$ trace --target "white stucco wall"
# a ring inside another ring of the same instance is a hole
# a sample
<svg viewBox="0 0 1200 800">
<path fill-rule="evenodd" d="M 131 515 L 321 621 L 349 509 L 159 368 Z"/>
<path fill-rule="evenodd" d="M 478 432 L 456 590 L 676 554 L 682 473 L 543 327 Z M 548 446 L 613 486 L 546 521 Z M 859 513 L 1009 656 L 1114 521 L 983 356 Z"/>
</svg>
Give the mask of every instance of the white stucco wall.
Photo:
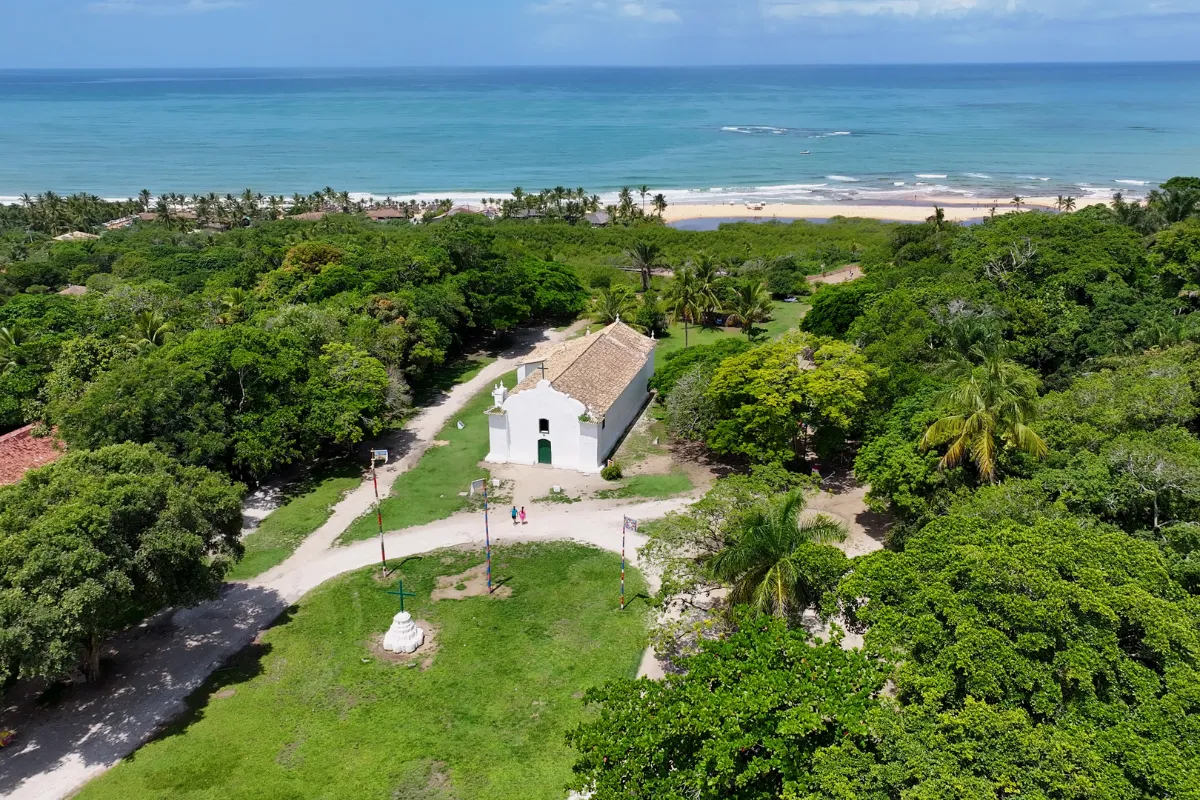
<svg viewBox="0 0 1200 800">
<path fill-rule="evenodd" d="M 654 354 L 652 350 L 640 371 L 606 413 L 604 427 L 599 433 L 598 450 L 597 454 L 600 465 L 610 456 L 614 448 L 625 432 L 634 422 L 648 395 L 648 383 L 654 372 Z"/>
<path fill-rule="evenodd" d="M 504 404 L 505 416 L 507 420 L 508 462 L 522 464 L 538 464 L 538 439 L 549 438 L 551 442 L 552 467 L 595 472 L 596 465 L 581 462 L 580 416 L 585 410 L 583 404 L 553 389 L 547 381 L 542 381 L 534 388 L 510 396 Z M 539 419 L 548 419 L 551 432 L 548 437 L 539 433 Z M 494 460 L 489 453 L 489 461 Z"/>
<path fill-rule="evenodd" d="M 494 463 L 506 463 L 509 459 L 509 447 L 508 428 L 506 414 L 500 413 L 485 413 L 489 428 L 489 453 L 485 460 Z"/>
<path fill-rule="evenodd" d="M 541 368 L 543 362 L 538 361 L 518 365 L 517 372 L 517 382 L 518 384 L 524 380 L 528 375 Z"/>
</svg>

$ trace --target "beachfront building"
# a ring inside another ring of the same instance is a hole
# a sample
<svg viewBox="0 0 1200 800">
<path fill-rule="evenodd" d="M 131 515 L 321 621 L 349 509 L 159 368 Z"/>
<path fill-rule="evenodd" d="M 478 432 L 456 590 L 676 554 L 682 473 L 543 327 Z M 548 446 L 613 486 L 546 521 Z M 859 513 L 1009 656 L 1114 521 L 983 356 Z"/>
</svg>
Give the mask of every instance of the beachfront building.
<svg viewBox="0 0 1200 800">
<path fill-rule="evenodd" d="M 491 448 L 486 460 L 492 463 L 539 464 L 588 473 L 598 472 L 641 412 L 649 396 L 648 384 L 654 370 L 654 339 L 641 334 L 619 320 L 598 332 L 537 348 L 519 363 L 516 386 L 511 392 L 499 384 L 493 392 L 494 407 L 487 412 Z"/>
</svg>

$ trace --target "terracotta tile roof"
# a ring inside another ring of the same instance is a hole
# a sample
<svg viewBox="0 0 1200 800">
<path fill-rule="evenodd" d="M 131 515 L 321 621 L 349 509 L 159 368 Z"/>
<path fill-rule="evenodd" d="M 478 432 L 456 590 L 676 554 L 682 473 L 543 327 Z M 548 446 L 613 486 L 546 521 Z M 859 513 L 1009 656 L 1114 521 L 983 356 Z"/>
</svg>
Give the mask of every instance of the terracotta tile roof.
<svg viewBox="0 0 1200 800">
<path fill-rule="evenodd" d="M 536 387 L 543 378 L 556 390 L 584 403 L 592 417 L 598 419 L 604 415 L 642 368 L 655 346 L 654 340 L 639 333 L 621 322 L 616 322 L 596 333 L 535 349 L 522 363 L 544 362 L 545 370 L 535 370 L 513 389 L 513 394 Z"/>
<path fill-rule="evenodd" d="M 30 425 L 0 436 L 0 486 L 17 482 L 29 470 L 51 463 L 63 454 L 63 446 L 53 435 L 35 439 L 29 434 L 34 426 Z"/>
</svg>

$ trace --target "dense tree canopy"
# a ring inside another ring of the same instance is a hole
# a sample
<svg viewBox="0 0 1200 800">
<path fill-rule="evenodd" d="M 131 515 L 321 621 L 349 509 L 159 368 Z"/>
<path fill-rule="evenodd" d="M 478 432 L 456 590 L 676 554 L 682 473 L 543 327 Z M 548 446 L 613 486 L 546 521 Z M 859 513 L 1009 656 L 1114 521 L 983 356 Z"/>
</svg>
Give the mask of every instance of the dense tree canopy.
<svg viewBox="0 0 1200 800">
<path fill-rule="evenodd" d="M 32 472 L 15 485 L 0 488 L 0 681 L 18 675 L 56 677 L 80 664 L 91 679 L 98 674 L 100 647 L 108 636 L 168 605 L 188 605 L 215 596 L 226 570 L 240 553 L 241 497 L 244 488 L 207 469 L 183 466 L 148 446 L 125 444 L 65 455 L 55 463 Z"/>
</svg>

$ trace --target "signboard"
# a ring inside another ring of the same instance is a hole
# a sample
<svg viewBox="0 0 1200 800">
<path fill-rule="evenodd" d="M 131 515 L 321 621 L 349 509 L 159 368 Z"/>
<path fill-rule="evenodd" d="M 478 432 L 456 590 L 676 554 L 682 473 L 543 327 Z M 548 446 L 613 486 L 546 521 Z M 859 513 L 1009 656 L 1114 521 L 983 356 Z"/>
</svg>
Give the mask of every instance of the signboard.
<svg viewBox="0 0 1200 800">
<path fill-rule="evenodd" d="M 371 452 L 372 462 L 381 461 L 385 463 L 388 461 L 389 455 L 389 451 L 385 449 L 378 450 L 374 448 Z"/>
<path fill-rule="evenodd" d="M 471 482 L 470 491 L 471 496 L 473 496 L 478 492 L 482 492 L 485 487 L 485 479 L 478 479 Z"/>
</svg>

